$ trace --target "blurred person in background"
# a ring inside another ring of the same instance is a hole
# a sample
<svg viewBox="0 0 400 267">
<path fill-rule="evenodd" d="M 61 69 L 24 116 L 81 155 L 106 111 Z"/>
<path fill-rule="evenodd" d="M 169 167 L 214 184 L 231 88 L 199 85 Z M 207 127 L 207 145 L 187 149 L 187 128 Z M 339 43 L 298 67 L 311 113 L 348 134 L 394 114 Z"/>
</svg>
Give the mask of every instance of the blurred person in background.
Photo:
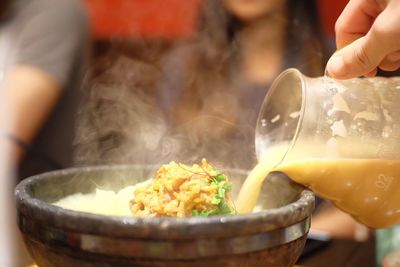
<svg viewBox="0 0 400 267">
<path fill-rule="evenodd" d="M 86 14 L 79 0 L 2 0 L 0 6 L 0 78 L 1 88 L 7 96 L 7 100 L 10 118 L 7 126 L 2 119 L 2 143 L 8 146 L 12 161 L 12 165 L 16 167 L 15 177 L 17 181 L 28 176 L 59 168 L 71 166 L 72 162 L 72 147 L 74 132 L 74 117 L 79 100 L 80 82 L 85 68 L 88 46 L 88 22 Z M 25 266 L 29 260 L 22 251 L 18 251 L 15 266 Z M 10 213 L 3 217 L 8 218 L 14 222 L 14 208 L 9 207 Z M 7 197 L 12 197 L 11 188 Z M 20 244 L 18 250 L 23 249 Z M 9 248 L 13 247 L 8 243 Z"/>
<path fill-rule="evenodd" d="M 181 128 L 191 137 L 186 154 L 201 154 L 213 161 L 217 161 L 247 170 L 256 164 L 254 152 L 254 134 L 257 116 L 263 100 L 271 83 L 283 69 L 292 67 L 297 68 L 307 76 L 322 76 L 328 56 L 327 42 L 321 30 L 315 1 L 311 0 L 286 1 L 276 0 L 245 1 L 239 0 L 210 0 L 204 1 L 197 34 L 190 40 L 183 41 L 171 52 L 164 66 L 165 77 L 160 84 L 160 104 L 165 110 L 167 120 L 175 127 Z"/>
<path fill-rule="evenodd" d="M 0 73 L 4 84 L 4 88 L 8 93 L 13 125 L 2 135 L 13 144 L 14 156 L 18 162 L 18 179 L 46 171 L 71 166 L 72 162 L 72 147 L 74 127 L 74 118 L 79 98 L 80 85 L 87 59 L 88 45 L 88 23 L 87 16 L 79 0 L 7 0 L 7 5 L 3 2 L 3 10 L 0 22 Z"/>
</svg>

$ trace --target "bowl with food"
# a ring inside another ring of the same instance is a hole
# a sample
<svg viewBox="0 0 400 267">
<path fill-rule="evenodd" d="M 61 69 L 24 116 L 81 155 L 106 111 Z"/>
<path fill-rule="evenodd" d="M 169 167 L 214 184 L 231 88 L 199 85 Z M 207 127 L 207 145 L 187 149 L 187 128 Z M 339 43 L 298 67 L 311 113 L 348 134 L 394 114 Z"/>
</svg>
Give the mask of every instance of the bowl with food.
<svg viewBox="0 0 400 267">
<path fill-rule="evenodd" d="M 203 159 L 197 164 L 185 164 L 173 162 L 161 166 L 104 166 L 75 168 L 45 173 L 25 179 L 17 187 L 15 192 L 19 227 L 27 247 L 39 267 L 94 266 L 157 266 L 161 267 L 212 266 L 264 266 L 285 267 L 293 265 L 302 252 L 310 225 L 310 218 L 314 203 L 314 193 L 287 179 L 282 173 L 271 173 L 263 183 L 256 207 L 251 212 L 240 214 L 236 208 L 236 197 L 249 172 L 241 170 L 217 168 Z"/>
</svg>

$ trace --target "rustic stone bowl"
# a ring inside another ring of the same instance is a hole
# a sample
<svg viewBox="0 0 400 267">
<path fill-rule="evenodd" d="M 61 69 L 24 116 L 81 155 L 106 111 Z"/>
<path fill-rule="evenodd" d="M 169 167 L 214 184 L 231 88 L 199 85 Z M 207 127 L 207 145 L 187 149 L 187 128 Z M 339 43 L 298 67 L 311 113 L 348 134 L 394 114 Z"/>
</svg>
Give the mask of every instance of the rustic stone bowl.
<svg viewBox="0 0 400 267">
<path fill-rule="evenodd" d="M 41 267 L 95 267 L 117 266 L 198 267 L 208 266 L 219 267 L 241 266 L 256 267 L 284 267 L 293 266 L 303 249 L 310 224 L 310 217 L 314 204 L 314 196 L 312 192 L 292 182 L 279 173 L 271 174 L 265 183 L 259 202 L 259 212 L 242 215 L 219 216 L 206 218 L 193 217 L 187 218 L 169 218 L 161 217 L 149 218 L 105 216 L 64 209 L 50 204 L 64 197 L 78 192 L 87 193 L 92 192 L 97 188 L 118 190 L 123 187 L 149 178 L 154 174 L 155 168 L 147 166 L 105 166 L 62 170 L 38 175 L 22 181 L 15 190 L 18 214 L 18 223 L 26 244 L 36 263 Z M 244 171 L 233 170 L 228 173 L 233 184 L 233 194 L 236 195 L 246 175 Z"/>
</svg>

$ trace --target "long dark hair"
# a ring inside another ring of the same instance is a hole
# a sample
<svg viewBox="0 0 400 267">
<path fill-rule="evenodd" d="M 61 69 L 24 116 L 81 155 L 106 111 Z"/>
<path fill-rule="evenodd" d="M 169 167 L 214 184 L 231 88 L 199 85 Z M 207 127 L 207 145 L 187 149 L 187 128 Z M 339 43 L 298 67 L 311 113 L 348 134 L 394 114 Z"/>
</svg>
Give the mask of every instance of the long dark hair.
<svg viewBox="0 0 400 267">
<path fill-rule="evenodd" d="M 321 29 L 321 24 L 317 7 L 315 0 L 288 0 L 289 16 L 288 15 L 289 23 L 286 47 L 290 54 L 288 56 L 298 57 L 295 63 L 300 70 L 305 74 L 311 76 L 319 76 L 323 74 L 326 63 L 329 58 L 329 54 L 327 41 Z"/>
<path fill-rule="evenodd" d="M 1 0 L 0 3 L 0 22 L 5 19 L 9 17 L 10 13 L 10 9 L 12 1 L 13 0 Z"/>
<path fill-rule="evenodd" d="M 325 38 L 320 26 L 319 14 L 315 0 L 287 0 L 287 23 L 286 54 L 290 57 L 299 57 L 295 62 L 306 75 L 321 75 L 326 62 L 328 58 Z M 220 62 L 224 62 L 232 53 L 236 47 L 232 44 L 235 40 L 235 34 L 241 23 L 226 11 L 221 0 L 206 0 L 203 5 L 202 12 L 199 22 L 198 36 L 193 40 L 200 45 L 197 46 L 198 52 L 205 61 L 212 61 L 211 65 Z"/>
</svg>

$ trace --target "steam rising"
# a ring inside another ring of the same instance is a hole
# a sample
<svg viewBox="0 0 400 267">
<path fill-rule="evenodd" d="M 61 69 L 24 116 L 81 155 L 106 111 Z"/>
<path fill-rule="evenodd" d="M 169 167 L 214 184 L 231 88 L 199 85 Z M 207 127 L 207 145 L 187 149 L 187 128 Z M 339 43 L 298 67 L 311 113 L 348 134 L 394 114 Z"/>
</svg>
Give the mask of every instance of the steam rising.
<svg viewBox="0 0 400 267">
<path fill-rule="evenodd" d="M 119 55 L 116 60 L 91 82 L 85 101 L 79 114 L 78 134 L 76 140 L 77 151 L 76 156 L 77 163 L 81 165 L 116 164 L 162 164 L 172 160 L 181 161 L 191 163 L 205 157 L 219 165 L 230 167 L 249 168 L 254 158 L 253 145 L 254 126 L 249 124 L 238 125 L 236 121 L 225 114 L 249 114 L 244 110 L 239 110 L 238 100 L 234 93 L 225 91 L 217 91 L 212 95 L 205 96 L 204 105 L 199 112 L 188 120 L 178 123 L 170 119 L 170 114 L 159 98 L 166 93 L 161 91 L 171 69 L 165 68 L 164 62 L 160 56 L 158 60 L 147 60 L 156 56 L 149 56 L 147 52 L 146 58 L 135 58 L 125 55 Z M 109 62 L 103 60 L 102 64 L 109 66 Z M 154 48 L 148 48 L 154 52 Z"/>
<path fill-rule="evenodd" d="M 191 164 L 204 157 L 213 163 L 223 167 L 249 169 L 255 165 L 254 132 L 258 112 L 269 83 L 257 84 L 243 76 L 242 56 L 235 33 L 246 27 L 225 10 L 223 1 L 207 0 L 203 4 L 196 36 L 189 40 L 175 40 L 173 45 L 165 41 L 155 40 L 146 41 L 139 40 L 129 43 L 127 47 L 113 45 L 113 49 L 101 60 L 94 64 L 101 70 L 95 70 L 87 85 L 88 92 L 79 115 L 78 132 L 76 139 L 76 160 L 79 165 L 120 164 L 162 164 L 174 160 Z M 285 66 L 276 66 L 277 75 L 281 68 L 297 67 L 310 76 L 321 75 L 323 68 L 323 47 L 322 36 L 313 15 L 316 11 L 311 1 L 296 1 L 296 3 L 288 3 L 288 13 L 282 14 L 288 20 L 285 51 L 282 55 Z M 267 34 L 271 42 L 276 40 Z M 267 27 L 277 27 L 272 23 Z"/>
<path fill-rule="evenodd" d="M 185 122 L 177 123 L 170 120 L 169 115 L 160 99 L 161 92 L 156 90 L 161 88 L 168 70 L 163 65 L 162 56 L 157 60 L 148 60 L 160 56 L 156 47 L 145 47 L 146 53 L 146 58 L 141 58 L 124 55 L 110 55 L 116 58 L 111 64 L 105 60 L 101 64 L 108 66 L 106 70 L 92 80 L 85 101 L 79 114 L 78 132 L 75 145 L 77 149 L 76 158 L 77 163 L 81 165 L 116 164 L 163 164 L 172 160 L 192 163 L 204 157 L 220 166 L 227 167 L 249 168 L 253 164 L 254 156 L 254 147 L 253 142 L 254 126 L 249 124 L 239 125 L 233 120 L 228 119 L 223 113 L 248 114 L 245 110 L 239 110 L 239 105 L 235 104 L 238 98 L 231 94 L 222 94 L 218 92 L 213 96 L 209 96 L 210 101 L 204 101 L 211 106 L 205 105 L 197 115 Z M 218 99 L 219 104 L 211 104 L 213 99 Z"/>
<path fill-rule="evenodd" d="M 155 152 L 166 130 L 166 126 L 156 106 L 155 100 L 145 93 L 148 88 L 155 85 L 152 79 L 156 79 L 159 72 L 154 66 L 146 62 L 131 59 L 121 55 L 111 67 L 94 80 L 84 105 L 80 113 L 80 123 L 78 127 L 77 144 L 77 161 L 84 164 L 140 163 L 152 163 L 151 154 Z"/>
</svg>

